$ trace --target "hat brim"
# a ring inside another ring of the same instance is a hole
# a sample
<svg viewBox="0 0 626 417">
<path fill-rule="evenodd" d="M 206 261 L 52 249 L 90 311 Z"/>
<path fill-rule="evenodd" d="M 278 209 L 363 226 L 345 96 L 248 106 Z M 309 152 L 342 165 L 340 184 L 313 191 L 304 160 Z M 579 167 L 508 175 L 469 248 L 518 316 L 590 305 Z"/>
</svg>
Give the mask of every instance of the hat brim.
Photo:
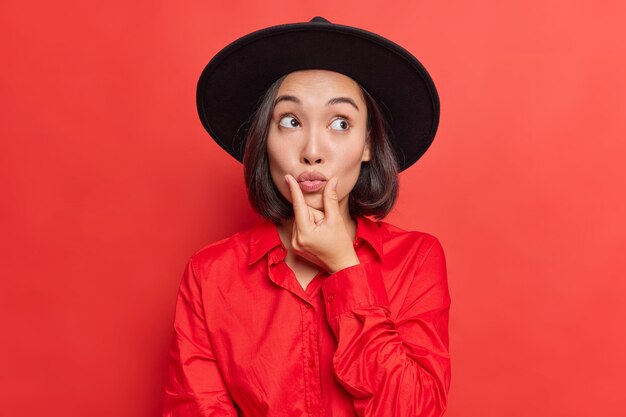
<svg viewBox="0 0 626 417">
<path fill-rule="evenodd" d="M 284 75 L 298 70 L 313 69 L 331 70 L 348 76 L 362 85 L 379 104 L 388 124 L 400 171 L 409 167 L 424 154 L 434 139 L 439 121 L 439 100 L 435 86 L 429 74 L 417 59 L 402 47 L 376 34 L 357 28 L 323 22 L 308 22 L 275 26 L 254 32 L 235 41 L 224 48 L 207 64 L 200 77 L 197 89 L 197 107 L 203 126 L 218 144 L 237 160 L 242 161 L 246 130 L 244 126 L 257 107 L 260 99 L 273 82 Z"/>
</svg>

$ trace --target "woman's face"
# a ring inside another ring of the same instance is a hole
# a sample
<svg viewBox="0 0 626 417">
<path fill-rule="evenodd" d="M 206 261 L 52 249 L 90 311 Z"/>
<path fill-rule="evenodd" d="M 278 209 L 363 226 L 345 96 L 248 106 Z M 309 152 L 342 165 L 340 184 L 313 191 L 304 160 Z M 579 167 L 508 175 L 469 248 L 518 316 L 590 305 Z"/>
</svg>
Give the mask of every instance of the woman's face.
<svg viewBox="0 0 626 417">
<path fill-rule="evenodd" d="M 322 193 L 327 181 L 334 177 L 338 178 L 337 191 L 340 209 L 344 215 L 348 213 L 348 195 L 356 183 L 360 172 L 361 162 L 370 160 L 370 152 L 367 137 L 367 111 L 362 91 L 356 82 L 347 76 L 334 72 L 323 70 L 307 70 L 290 73 L 283 81 L 279 88 L 272 115 L 267 141 L 267 149 L 272 180 L 282 195 L 291 202 L 291 196 L 284 178 L 285 174 L 291 174 L 299 183 L 307 205 L 323 211 L 323 202 Z"/>
</svg>

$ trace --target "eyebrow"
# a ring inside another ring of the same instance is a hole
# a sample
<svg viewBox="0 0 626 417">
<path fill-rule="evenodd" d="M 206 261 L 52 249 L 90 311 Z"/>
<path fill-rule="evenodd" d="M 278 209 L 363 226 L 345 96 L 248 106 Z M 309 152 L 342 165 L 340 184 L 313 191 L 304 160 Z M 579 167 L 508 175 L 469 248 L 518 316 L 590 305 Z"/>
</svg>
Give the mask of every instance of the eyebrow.
<svg viewBox="0 0 626 417">
<path fill-rule="evenodd" d="M 337 104 L 342 103 L 346 103 L 352 105 L 358 112 L 359 109 L 356 103 L 352 98 L 346 97 L 336 97 L 329 100 L 326 104 L 328 106 Z M 286 101 L 292 102 L 300 105 L 302 104 L 301 100 L 296 97 L 292 95 L 282 95 L 277 97 L 274 102 L 275 107 L 279 102 Z"/>
</svg>

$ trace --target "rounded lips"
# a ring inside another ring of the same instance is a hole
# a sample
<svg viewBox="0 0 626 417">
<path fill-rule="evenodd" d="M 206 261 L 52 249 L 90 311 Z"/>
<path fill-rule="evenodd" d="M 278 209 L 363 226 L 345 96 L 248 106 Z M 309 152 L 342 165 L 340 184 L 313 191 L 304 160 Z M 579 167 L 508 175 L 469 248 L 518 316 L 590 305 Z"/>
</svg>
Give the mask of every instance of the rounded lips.
<svg viewBox="0 0 626 417">
<path fill-rule="evenodd" d="M 323 188 L 327 180 L 324 175 L 316 171 L 309 171 L 301 174 L 296 178 L 303 192 L 314 192 L 318 191 Z"/>
<path fill-rule="evenodd" d="M 308 181 L 325 181 L 327 180 L 325 176 L 317 171 L 309 171 L 301 174 L 297 177 L 297 181 L 299 182 Z"/>
</svg>

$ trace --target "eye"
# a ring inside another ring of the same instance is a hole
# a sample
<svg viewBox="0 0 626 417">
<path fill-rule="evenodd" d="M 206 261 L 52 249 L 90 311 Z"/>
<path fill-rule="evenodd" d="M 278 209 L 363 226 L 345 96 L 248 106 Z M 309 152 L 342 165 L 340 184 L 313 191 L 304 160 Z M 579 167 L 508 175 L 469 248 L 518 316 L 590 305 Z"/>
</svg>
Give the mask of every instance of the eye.
<svg viewBox="0 0 626 417">
<path fill-rule="evenodd" d="M 342 118 L 338 118 L 333 121 L 330 125 L 331 128 L 335 130 L 343 131 L 347 130 L 350 126 L 349 122 L 346 119 Z"/>
<path fill-rule="evenodd" d="M 288 116 L 282 116 L 279 121 L 279 125 L 286 128 L 294 128 L 300 126 L 300 125 L 297 119 L 296 119 L 292 116 L 286 115 Z"/>
</svg>

